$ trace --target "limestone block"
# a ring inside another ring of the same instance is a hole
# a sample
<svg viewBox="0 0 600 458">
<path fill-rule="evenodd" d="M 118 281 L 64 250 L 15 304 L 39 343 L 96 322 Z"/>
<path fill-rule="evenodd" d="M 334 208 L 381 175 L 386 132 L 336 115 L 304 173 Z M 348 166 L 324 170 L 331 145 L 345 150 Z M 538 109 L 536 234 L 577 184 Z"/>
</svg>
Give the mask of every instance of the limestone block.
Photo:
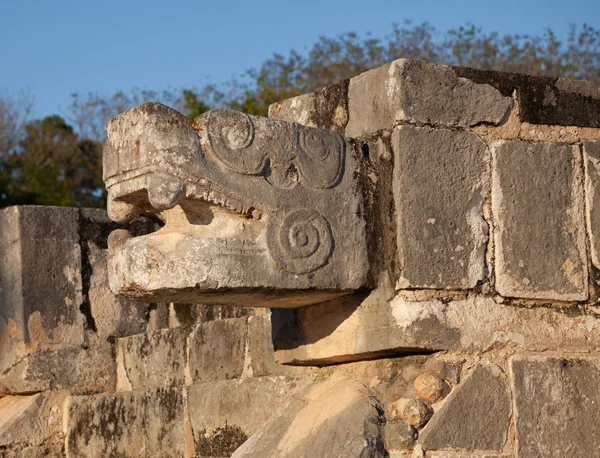
<svg viewBox="0 0 600 458">
<path fill-rule="evenodd" d="M 294 368 L 277 364 L 275 360 L 270 312 L 257 316 L 252 316 L 248 318 L 248 331 L 243 376 L 248 377 L 252 376 L 255 377 L 271 375 L 292 375 L 303 371 L 299 368 Z"/>
<path fill-rule="evenodd" d="M 348 121 L 348 100 L 347 100 L 349 80 L 343 80 L 339 82 L 325 87 L 313 93 L 305 94 L 272 104 L 269 108 L 269 117 L 275 119 L 291 122 L 295 122 L 307 126 L 327 129 L 343 133 Z"/>
<path fill-rule="evenodd" d="M 383 444 L 382 429 L 384 421 L 379 404 L 368 389 L 359 382 L 347 380 L 318 383 L 307 388 L 305 392 L 290 398 L 280 410 L 258 431 L 232 454 L 232 458 L 282 458 L 287 457 L 310 458 L 317 457 L 340 458 L 364 456 L 382 458 L 387 455 Z"/>
<path fill-rule="evenodd" d="M 502 95 L 509 97 L 514 94 L 519 104 L 519 118 L 525 123 L 538 126 L 543 125 L 593 127 L 600 127 L 600 85 L 591 82 L 561 78 L 542 77 L 520 74 L 480 70 L 464 67 L 452 67 L 453 71 L 459 76 L 478 84 L 489 84 L 498 90 Z"/>
<path fill-rule="evenodd" d="M 585 179 L 586 205 L 587 229 L 590 241 L 591 261 L 596 268 L 600 268 L 600 169 L 600 141 L 588 142 L 584 143 Z"/>
<path fill-rule="evenodd" d="M 109 337 L 146 331 L 153 306 L 144 303 L 115 298 L 107 284 L 106 252 L 108 234 L 119 226 L 110 221 L 104 210 L 34 206 L 6 208 L 0 211 L 0 358 L 0 386 L 12 393 L 20 393 L 48 389 L 67 389 L 71 387 L 79 392 L 92 392 L 114 386 L 114 362 Z M 147 232 L 150 225 L 141 219 L 129 225 L 133 233 Z M 68 355 L 84 367 L 75 367 L 65 359 Z"/>
<path fill-rule="evenodd" d="M 66 452 L 68 457 L 92 456 L 149 457 L 159 456 L 164 457 L 180 457 L 187 456 L 184 428 L 184 397 L 181 387 L 163 389 L 71 397 L 69 403 L 66 436 Z"/>
<path fill-rule="evenodd" d="M 390 422 L 388 418 L 383 430 L 385 439 L 386 449 L 389 452 L 401 451 L 404 450 L 411 449 L 415 442 L 418 436 L 418 432 L 414 427 L 402 422 Z"/>
<path fill-rule="evenodd" d="M 483 216 L 484 202 L 488 195 L 489 178 L 488 151 L 485 143 L 474 134 L 443 129 L 422 128 L 405 125 L 394 130 L 392 142 L 395 157 L 393 190 L 396 209 L 397 240 L 401 275 L 396 288 L 471 289 L 485 276 L 485 251 L 488 240 L 488 226 Z"/>
<path fill-rule="evenodd" d="M 504 96 L 495 88 L 487 84 L 478 84 L 468 79 L 459 77 L 452 68 L 438 64 L 400 59 L 389 64 L 364 73 L 350 80 L 348 91 L 348 106 L 349 118 L 345 132 L 345 136 L 356 137 L 371 134 L 384 129 L 390 129 L 402 121 L 413 123 L 468 127 L 481 123 L 500 124 L 512 106 L 511 96 Z"/>
<path fill-rule="evenodd" d="M 63 427 L 63 409 L 68 397 L 67 392 L 58 393 L 40 393 L 28 396 L 7 396 L 0 398 L 0 455 L 5 456 L 3 449 L 12 450 L 19 449 L 24 456 L 30 456 L 22 451 L 23 448 L 47 445 L 53 442 L 61 442 Z"/>
<path fill-rule="evenodd" d="M 26 355 L 4 372 L 0 378 L 0 392 L 9 393 L 27 393 L 50 390 L 68 390 L 78 394 L 111 391 L 115 389 L 116 383 L 116 363 L 111 345 L 102 345 L 88 348 L 69 347 L 56 350 L 46 350 L 33 352 Z"/>
<path fill-rule="evenodd" d="M 185 382 L 185 373 L 187 357 L 187 341 L 188 333 L 186 328 L 179 328 L 159 330 L 118 339 L 116 344 L 118 371 L 117 389 L 121 391 L 178 386 L 183 386 Z"/>
<path fill-rule="evenodd" d="M 515 397 L 518 458 L 536 458 L 589 457 L 596 456 L 600 447 L 600 431 L 598 427 L 600 420 L 600 396 L 598 390 L 600 379 L 600 360 L 563 357 L 524 357 L 513 359 L 511 365 Z"/>
<path fill-rule="evenodd" d="M 198 326 L 189 337 L 189 368 L 191 379 L 194 383 L 238 378 L 243 374 L 247 341 L 247 320 L 243 318 L 233 318 L 204 323 Z"/>
<path fill-rule="evenodd" d="M 310 364 L 320 365 L 360 360 L 384 355 L 413 353 L 432 350 L 481 351 L 512 347 L 533 351 L 558 351 L 584 353 L 600 351 L 600 320 L 593 314 L 569 314 L 547 308 L 522 308 L 496 302 L 493 298 L 473 295 L 464 299 L 450 299 L 410 300 L 400 294 L 389 303 L 373 293 L 375 301 L 364 299 L 364 305 L 349 300 L 332 302 L 296 310 L 292 318 L 274 334 L 276 361 L 281 364 L 305 365 Z"/>
<path fill-rule="evenodd" d="M 274 376 L 210 382 L 192 385 L 188 389 L 188 409 L 195 442 L 196 452 L 199 456 L 211 456 L 208 447 L 215 448 L 215 437 L 220 438 L 222 442 L 226 442 L 227 438 L 223 433 L 229 431 L 233 437 L 249 437 L 261 428 L 269 419 L 284 403 L 291 396 L 298 391 L 303 389 L 311 383 L 314 377 L 291 377 Z"/>
<path fill-rule="evenodd" d="M 213 110 L 190 122 L 181 114 L 160 104 L 148 103 L 117 116 L 108 123 L 104 155 L 104 178 L 108 192 L 108 213 L 114 221 L 128 221 L 138 214 L 153 214 L 165 221 L 165 226 L 150 235 L 135 237 L 125 231 L 115 232 L 111 238 L 110 285 L 113 292 L 152 302 L 166 300 L 173 302 L 257 306 L 297 307 L 320 302 L 368 285 L 367 245 L 363 215 L 363 198 L 356 173 L 359 156 L 354 147 L 335 132 L 223 110 Z"/>
<path fill-rule="evenodd" d="M 495 219 L 495 250 L 496 288 L 502 296 L 571 301 L 587 300 L 588 295 L 588 273 L 583 206 L 583 178 L 581 174 L 581 152 L 578 147 L 559 143 L 534 143 L 518 141 L 508 141 L 496 143 L 492 149 L 493 163 L 492 211 Z"/>
<path fill-rule="evenodd" d="M 419 442 L 425 450 L 453 449 L 497 451 L 502 451 L 507 439 L 509 425 L 512 412 L 511 401 L 511 394 L 505 376 L 497 365 L 487 367 L 479 367 L 450 393 L 445 402 L 419 434 Z"/>
</svg>

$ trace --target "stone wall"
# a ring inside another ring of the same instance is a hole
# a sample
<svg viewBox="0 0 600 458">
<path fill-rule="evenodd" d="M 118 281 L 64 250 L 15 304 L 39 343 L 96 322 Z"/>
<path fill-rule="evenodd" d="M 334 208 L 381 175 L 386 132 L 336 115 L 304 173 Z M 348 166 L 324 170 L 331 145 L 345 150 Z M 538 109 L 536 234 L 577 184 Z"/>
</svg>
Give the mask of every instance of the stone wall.
<svg viewBox="0 0 600 458">
<path fill-rule="evenodd" d="M 124 227 L 134 235 L 155 231 L 155 222 L 139 218 L 128 224 L 111 223 L 103 211 L 44 207 L 13 207 L 0 210 L 0 457 L 75 456 L 321 457 L 473 458 L 594 457 L 600 449 L 600 395 L 599 236 L 600 142 L 600 88 L 584 82 L 506 74 L 400 60 L 348 80 L 271 106 L 270 118 L 341 132 L 357 156 L 355 173 L 365 200 L 364 219 L 367 229 L 369 287 L 319 304 L 293 309 L 248 308 L 170 303 L 145 303 L 114 296 L 107 285 L 107 234 Z"/>
</svg>

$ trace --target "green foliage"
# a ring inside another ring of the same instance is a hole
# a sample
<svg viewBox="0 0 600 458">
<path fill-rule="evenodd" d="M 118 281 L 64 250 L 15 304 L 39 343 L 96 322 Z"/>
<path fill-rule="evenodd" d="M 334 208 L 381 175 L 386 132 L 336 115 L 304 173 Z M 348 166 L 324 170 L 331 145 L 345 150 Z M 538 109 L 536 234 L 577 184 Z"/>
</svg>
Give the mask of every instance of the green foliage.
<svg viewBox="0 0 600 458">
<path fill-rule="evenodd" d="M 204 113 L 210 110 L 210 107 L 199 99 L 198 95 L 191 90 L 187 89 L 183 89 L 183 95 L 185 103 L 185 106 L 188 111 L 187 115 L 189 119 L 194 119 Z"/>
<path fill-rule="evenodd" d="M 39 120 L 33 121 L 25 125 L 25 135 L 17 148 L 5 157 L 0 167 L 0 201 L 1 205 L 26 204 L 33 204 L 67 206 L 105 206 L 105 199 L 101 177 L 101 144 L 88 139 L 80 140 L 71 127 L 60 116 L 52 116 Z"/>
<path fill-rule="evenodd" d="M 471 24 L 441 33 L 428 23 L 417 25 L 406 22 L 402 25 L 394 25 L 390 34 L 382 38 L 364 37 L 352 32 L 335 37 L 322 37 L 306 52 L 291 51 L 286 55 L 276 54 L 256 68 L 249 70 L 241 80 L 234 79 L 221 86 L 207 85 L 201 88 L 168 89 L 161 92 L 136 89 L 126 92 L 120 91 L 108 97 L 97 94 L 73 95 L 68 123 L 62 117 L 54 116 L 32 122 L 28 116 L 31 104 L 25 94 L 18 99 L 0 95 L 0 206 L 15 204 L 38 204 L 92 206 L 105 206 L 105 198 L 101 176 L 101 144 L 106 123 L 112 116 L 147 101 L 158 101 L 177 109 L 192 119 L 212 108 L 226 107 L 252 114 L 266 116 L 270 104 L 320 88 L 399 58 L 420 59 L 446 64 L 536 75 L 573 78 L 600 83 L 600 31 L 588 25 L 571 25 L 565 40 L 559 40 L 550 28 L 540 35 L 501 35 L 495 32 L 486 32 Z"/>
</svg>

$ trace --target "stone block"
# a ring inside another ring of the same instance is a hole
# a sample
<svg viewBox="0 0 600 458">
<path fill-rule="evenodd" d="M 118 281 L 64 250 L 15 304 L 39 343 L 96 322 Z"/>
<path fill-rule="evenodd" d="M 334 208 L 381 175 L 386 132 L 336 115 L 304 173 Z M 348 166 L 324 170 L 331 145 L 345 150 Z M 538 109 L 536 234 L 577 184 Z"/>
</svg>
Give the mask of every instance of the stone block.
<svg viewBox="0 0 600 458">
<path fill-rule="evenodd" d="M 493 162 L 492 209 L 495 221 L 495 255 L 496 289 L 503 296 L 537 299 L 572 301 L 586 300 L 588 296 L 588 273 L 583 206 L 583 178 L 581 174 L 581 152 L 578 147 L 559 143 L 536 143 L 517 141 L 507 141 L 495 144 L 492 149 Z"/>
<path fill-rule="evenodd" d="M 445 402 L 419 434 L 419 442 L 425 450 L 450 449 L 493 451 L 502 451 L 507 439 L 512 410 L 511 403 L 511 393 L 505 376 L 497 365 L 487 367 L 479 367 L 450 393 Z"/>
<path fill-rule="evenodd" d="M 596 268 L 600 268 L 600 141 L 584 143 L 585 182 L 587 229 L 589 236 L 591 261 Z"/>
<path fill-rule="evenodd" d="M 475 134 L 444 129 L 421 128 L 405 125 L 396 128 L 392 137 L 392 145 L 395 157 L 393 191 L 395 202 L 400 278 L 397 283 L 398 288 L 471 289 L 485 277 L 485 252 L 488 240 L 488 226 L 484 218 L 484 203 L 488 196 L 489 178 L 489 153 L 485 143 Z"/>
<path fill-rule="evenodd" d="M 252 316 L 248 318 L 248 329 L 245 359 L 243 377 L 255 377 L 273 375 L 291 375 L 299 372 L 299 370 L 288 366 L 277 364 L 275 360 L 272 334 L 271 315 L 270 311 L 257 316 Z"/>
<path fill-rule="evenodd" d="M 339 82 L 325 87 L 313 93 L 305 94 L 272 104 L 269 108 L 269 117 L 275 119 L 291 122 L 295 122 L 305 126 L 323 128 L 343 133 L 348 121 L 348 86 L 349 80 L 343 80 Z"/>
<path fill-rule="evenodd" d="M 51 390 L 68 390 L 77 394 L 105 392 L 114 390 L 116 385 L 116 364 L 112 348 L 108 344 L 87 348 L 69 347 L 56 350 L 46 350 L 33 352 L 22 357 L 18 362 L 2 373 L 0 380 L 0 392 L 20 394 Z"/>
<path fill-rule="evenodd" d="M 295 310 L 292 317 L 274 333 L 276 361 L 281 364 L 304 365 L 321 365 L 360 360 L 376 357 L 441 350 L 466 351 L 470 352 L 513 347 L 535 352 L 556 351 L 583 353 L 600 352 L 600 320 L 593 314 L 566 314 L 562 311 L 539 307 L 535 308 L 517 307 L 496 302 L 492 297 L 472 296 L 462 299 L 446 297 L 418 300 L 404 297 L 412 292 L 401 293 L 389 302 L 374 292 L 368 299 L 353 301 L 348 299 Z"/>
<path fill-rule="evenodd" d="M 179 328 L 159 330 L 118 339 L 116 344 L 117 352 L 117 389 L 121 391 L 180 386 L 185 385 L 185 373 L 187 357 L 187 341 L 188 333 L 186 328 Z"/>
<path fill-rule="evenodd" d="M 600 395 L 598 389 L 600 382 L 600 360 L 563 357 L 544 357 L 514 358 L 511 363 L 512 376 L 515 395 L 517 444 L 518 458 L 537 458 L 590 457 L 597 456 L 600 445 Z"/>
<path fill-rule="evenodd" d="M 215 438 L 227 439 L 227 432 L 234 437 L 242 437 L 246 438 L 258 431 L 283 404 L 288 398 L 311 383 L 313 377 L 291 377 L 273 376 L 211 382 L 193 385 L 188 388 L 188 409 L 195 442 L 196 452 L 199 456 L 210 456 L 210 449 L 216 447 Z"/>
<path fill-rule="evenodd" d="M 364 73 L 350 80 L 348 91 L 348 106 L 349 118 L 344 134 L 349 137 L 357 137 L 371 134 L 384 129 L 391 129 L 400 122 L 406 122 L 433 125 L 468 127 L 481 123 L 498 124 L 502 122 L 512 106 L 511 96 L 504 96 L 495 88 L 487 84 L 479 84 L 465 78 L 459 77 L 452 68 L 438 64 L 400 59 L 389 64 Z"/>
<path fill-rule="evenodd" d="M 519 118 L 525 123 L 532 125 L 545 125 L 591 127 L 600 127 L 600 87 L 597 83 L 563 78 L 542 77 L 522 74 L 488 71 L 464 67 L 452 67 L 453 71 L 459 76 L 478 84 L 488 84 L 498 90 L 503 96 L 508 97 L 515 94 L 519 107 Z"/>
<path fill-rule="evenodd" d="M 115 298 L 107 284 L 106 252 L 108 234 L 119 226 L 109 220 L 104 210 L 35 206 L 0 209 L 0 299 L 0 385 L 14 393 L 31 392 L 39 389 L 68 389 L 70 379 L 78 392 L 92 392 L 107 386 L 114 386 L 114 375 L 108 376 L 108 371 L 114 369 L 114 359 L 108 338 L 142 332 L 149 328 L 149 316 L 157 306 Z M 76 369 L 72 378 L 68 378 L 67 369 L 73 370 L 63 358 L 70 355 L 82 364 L 88 361 L 96 366 Z M 147 232 L 152 224 L 139 219 L 128 226 L 135 233 Z M 83 357 L 86 349 L 90 350 L 89 358 Z M 100 361 L 100 356 L 107 357 L 106 361 Z M 87 388 L 83 383 L 92 383 Z"/>
<path fill-rule="evenodd" d="M 16 455 L 21 456 L 16 453 L 17 448 L 25 456 L 36 456 L 32 454 L 28 455 L 21 450 L 30 447 L 42 446 L 61 442 L 63 430 L 63 409 L 68 397 L 67 392 L 38 394 L 27 396 L 7 396 L 0 398 L 0 456 L 10 455 L 9 451 L 14 450 Z"/>
<path fill-rule="evenodd" d="M 204 323 L 198 326 L 189 337 L 189 357 L 188 361 L 191 380 L 195 383 L 239 378 L 243 374 L 247 342 L 247 318 L 233 318 Z"/>
<path fill-rule="evenodd" d="M 269 421 L 239 448 L 233 453 L 232 458 L 275 458 L 294 457 L 303 458 L 326 457 L 351 457 L 368 456 L 374 458 L 381 458 L 388 456 L 383 443 L 382 430 L 385 420 L 381 412 L 381 407 L 370 391 L 361 383 L 349 380 L 319 382 L 307 388 L 304 392 L 292 397 L 273 415 Z"/>
<path fill-rule="evenodd" d="M 385 438 L 386 450 L 389 452 L 405 450 L 411 449 L 415 442 L 418 436 L 418 432 L 414 427 L 402 422 L 391 422 L 388 420 L 384 426 L 383 433 Z"/>
<path fill-rule="evenodd" d="M 88 396 L 75 396 L 70 398 L 68 409 L 68 416 L 66 432 L 66 457 L 94 456 L 147 457 L 159 456 L 164 457 L 179 457 L 186 456 L 186 439 L 184 429 L 184 395 L 181 388 L 162 389 L 121 393 L 110 393 Z"/>
</svg>

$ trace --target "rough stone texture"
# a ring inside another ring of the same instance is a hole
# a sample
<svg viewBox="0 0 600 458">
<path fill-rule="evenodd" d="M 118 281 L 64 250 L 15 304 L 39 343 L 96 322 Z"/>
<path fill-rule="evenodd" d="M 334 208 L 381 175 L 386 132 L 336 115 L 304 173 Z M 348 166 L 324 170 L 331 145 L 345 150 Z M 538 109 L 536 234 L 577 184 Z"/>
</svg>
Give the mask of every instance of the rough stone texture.
<svg viewBox="0 0 600 458">
<path fill-rule="evenodd" d="M 511 455 L 505 454 L 486 454 L 488 453 L 480 454 L 461 453 L 443 452 L 433 452 L 428 454 L 428 457 L 433 458 L 515 458 Z M 391 455 L 390 458 L 394 458 Z"/>
<path fill-rule="evenodd" d="M 112 348 L 108 345 L 84 349 L 75 347 L 56 350 L 37 351 L 25 356 L 7 370 L 0 375 L 0 392 L 22 394 L 50 390 L 69 390 L 74 393 L 79 394 L 113 391 L 116 385 L 116 365 Z"/>
<path fill-rule="evenodd" d="M 418 396 L 429 404 L 433 404 L 443 397 L 445 389 L 444 382 L 439 378 L 430 374 L 422 374 L 416 378 L 413 384 L 415 392 Z"/>
<path fill-rule="evenodd" d="M 348 92 L 348 102 L 349 120 L 344 134 L 350 137 L 368 135 L 383 129 L 389 129 L 401 121 L 416 123 L 468 127 L 481 123 L 499 124 L 504 119 L 512 105 L 511 96 L 504 96 L 495 88 L 487 84 L 477 84 L 472 81 L 458 76 L 450 67 L 419 61 L 400 59 L 389 64 L 364 73 L 350 80 Z"/>
<path fill-rule="evenodd" d="M 481 351 L 510 347 L 539 352 L 558 349 L 567 352 L 584 353 L 600 351 L 600 319 L 593 314 L 577 313 L 568 314 L 547 308 L 524 308 L 498 303 L 491 297 L 472 296 L 462 300 L 407 300 L 401 294 L 390 302 L 360 303 L 333 301 L 325 304 L 299 309 L 280 331 L 274 334 L 276 361 L 281 364 L 327 364 L 358 360 L 371 357 L 436 350 Z"/>
<path fill-rule="evenodd" d="M 311 383 L 312 377 L 304 377 L 290 378 L 278 376 L 276 377 L 262 377 L 237 380 L 218 381 L 199 384 L 190 386 L 188 390 L 188 409 L 196 447 L 196 453 L 200 456 L 210 456 L 205 449 L 210 439 L 215 437 L 219 432 L 227 427 L 235 428 L 231 431 L 238 431 L 249 437 L 261 428 L 267 421 L 284 403 L 291 396 Z"/>
<path fill-rule="evenodd" d="M 31 396 L 7 396 L 0 399 L 0 456 L 10 456 L 9 452 L 14 451 L 16 456 L 37 456 L 33 451 L 39 447 L 40 451 L 54 443 L 61 443 L 63 428 L 63 408 L 68 395 L 64 392 L 43 394 L 39 393 Z M 22 451 L 27 448 L 31 448 L 30 452 Z M 39 456 L 43 456 L 40 452 Z"/>
<path fill-rule="evenodd" d="M 243 377 L 255 377 L 271 375 L 284 375 L 297 373 L 298 371 L 288 366 L 279 365 L 275 361 L 272 333 L 271 316 L 270 312 L 257 316 L 252 316 L 248 318 L 248 328 Z"/>
<path fill-rule="evenodd" d="M 515 396 L 518 458 L 539 458 L 588 457 L 597 456 L 600 445 L 600 396 L 598 390 L 600 382 L 600 361 L 596 359 L 573 359 L 564 357 L 513 358 L 511 365 Z"/>
<path fill-rule="evenodd" d="M 173 329 L 166 329 L 117 339 L 117 362 L 118 366 L 117 377 L 117 390 L 132 390 L 178 386 L 185 385 L 185 373 L 187 357 L 187 341 L 188 333 L 185 328 L 177 328 Z"/>
<path fill-rule="evenodd" d="M 463 67 L 452 67 L 456 74 L 478 84 L 488 84 L 496 88 L 505 98 L 515 94 L 520 107 L 520 117 L 524 122 L 536 125 L 545 124 L 550 125 L 592 127 L 600 127 L 600 86 L 590 82 L 560 78 L 542 77 L 520 74 L 480 70 Z"/>
<path fill-rule="evenodd" d="M 119 226 L 109 221 L 104 210 L 30 206 L 26 207 L 10 207 L 0 211 L 0 363 L 0 391 L 19 393 L 51 389 L 74 389 L 78 392 L 89 392 L 113 388 L 114 381 L 109 373 L 114 367 L 114 360 L 108 338 L 147 330 L 152 324 L 147 320 L 156 306 L 115 298 L 108 288 L 106 262 L 106 243 L 109 232 Z M 147 232 L 151 224 L 138 220 L 129 226 L 133 233 Z M 91 363 L 85 367 L 76 366 L 86 359 Z M 155 322 L 156 327 L 167 324 Z"/>
<path fill-rule="evenodd" d="M 342 80 L 340 82 L 327 86 L 313 93 L 305 94 L 273 104 L 269 108 L 269 118 L 291 122 L 295 122 L 305 126 L 329 129 L 338 132 L 343 133 L 348 121 L 348 86 L 349 80 Z"/>
<path fill-rule="evenodd" d="M 356 173 L 358 154 L 339 134 L 323 129 L 316 129 L 225 110 L 213 110 L 190 122 L 181 114 L 160 104 L 148 103 L 113 118 L 107 126 L 107 140 L 104 151 L 104 178 L 108 192 L 108 213 L 114 221 L 127 221 L 141 213 L 156 214 L 167 223 L 157 233 L 132 238 L 125 231 L 115 232 L 111 238 L 110 285 L 114 292 L 151 301 L 166 299 L 170 301 L 249 306 L 296 307 L 316 303 L 368 285 L 368 263 L 362 198 Z"/>
<path fill-rule="evenodd" d="M 396 288 L 470 289 L 485 277 L 485 250 L 488 239 L 488 227 L 483 216 L 484 201 L 487 197 L 489 183 L 488 150 L 484 142 L 474 134 L 442 129 L 421 128 L 404 125 L 395 129 L 392 142 L 395 157 L 393 188 L 395 203 L 398 233 L 397 241 L 401 275 Z"/>
<path fill-rule="evenodd" d="M 586 208 L 587 226 L 590 242 L 591 261 L 596 268 L 600 268 L 600 171 L 600 141 L 584 143 L 585 178 L 586 200 Z"/>
<path fill-rule="evenodd" d="M 232 318 L 200 324 L 189 337 L 189 368 L 191 379 L 195 383 L 219 380 L 233 379 L 241 376 L 244 368 L 247 340 L 247 320 L 243 318 Z"/>
<path fill-rule="evenodd" d="M 496 365 L 488 367 L 479 367 L 448 395 L 447 399 L 419 435 L 419 442 L 424 449 L 432 450 L 439 449 L 456 449 L 502 451 L 507 438 L 508 431 L 511 414 L 511 393 L 504 375 Z"/>
<path fill-rule="evenodd" d="M 337 381 L 330 381 L 316 384 L 310 387 L 303 393 L 290 398 L 280 410 L 257 432 L 233 454 L 231 458 L 310 458 L 317 457 L 340 458 L 365 456 L 380 458 L 387 456 L 381 435 L 384 421 L 380 406 L 367 388 L 360 383 L 348 380 Z"/>
<path fill-rule="evenodd" d="M 581 152 L 578 147 L 566 144 L 534 143 L 515 141 L 498 142 L 492 149 L 493 161 L 492 210 L 495 220 L 495 250 L 496 288 L 502 296 L 572 301 L 585 300 L 588 296 L 588 277 L 583 206 L 583 188 L 581 172 Z"/>
<path fill-rule="evenodd" d="M 69 399 L 66 447 L 67 457 L 92 456 L 147 457 L 159 456 L 180 457 L 185 456 L 184 413 L 184 400 L 182 388 L 163 389 L 122 393 L 111 393 L 89 396 L 76 396 Z"/>
<path fill-rule="evenodd" d="M 386 451 L 391 452 L 405 450 L 412 448 L 418 436 L 418 432 L 414 427 L 401 422 L 390 422 L 388 418 L 383 430 L 385 439 Z"/>
<path fill-rule="evenodd" d="M 429 421 L 433 412 L 428 405 L 423 402 L 422 400 L 413 398 L 401 398 L 388 405 L 385 411 L 386 419 L 392 421 L 402 421 L 409 425 L 419 428 Z"/>
<path fill-rule="evenodd" d="M 169 311 L 169 327 L 173 328 L 178 327 L 183 327 L 189 329 L 193 329 L 200 323 L 229 318 L 238 318 L 255 315 L 259 308 L 241 307 L 221 305 L 187 304 L 171 304 Z"/>
</svg>

